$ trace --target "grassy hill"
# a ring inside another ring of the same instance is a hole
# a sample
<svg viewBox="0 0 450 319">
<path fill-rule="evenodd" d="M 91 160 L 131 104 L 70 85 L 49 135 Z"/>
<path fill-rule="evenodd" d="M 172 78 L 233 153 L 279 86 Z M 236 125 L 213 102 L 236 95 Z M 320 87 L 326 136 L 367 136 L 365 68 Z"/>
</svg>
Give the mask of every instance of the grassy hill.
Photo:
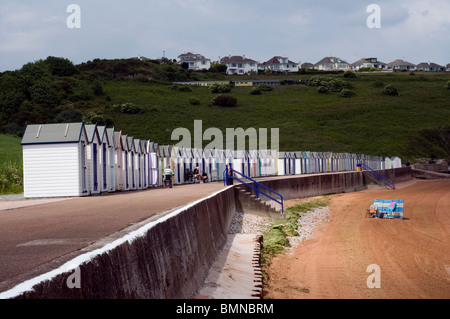
<svg viewBox="0 0 450 319">
<path fill-rule="evenodd" d="M 21 140 L 18 136 L 2 135 L 0 134 L 0 163 L 13 163 L 22 161 L 22 148 L 20 144 Z"/>
<path fill-rule="evenodd" d="M 186 92 L 174 90 L 173 86 L 160 83 L 147 83 L 139 81 L 110 81 L 104 85 L 104 91 L 112 101 L 96 111 L 111 119 L 115 127 L 137 138 L 149 138 L 160 143 L 171 143 L 171 133 L 175 128 L 184 127 L 193 131 L 194 120 L 203 120 L 203 130 L 212 127 L 217 127 L 225 133 L 225 128 L 280 128 L 280 149 L 285 150 L 298 150 L 348 152 L 387 156 L 400 155 L 404 160 L 422 157 L 449 157 L 450 121 L 450 90 L 443 88 L 449 79 L 450 75 L 438 75 L 380 74 L 378 75 L 359 75 L 356 79 L 344 80 L 341 75 L 333 77 L 345 82 L 355 95 L 349 98 L 340 97 L 340 93 L 318 94 L 318 87 L 303 85 L 281 86 L 275 87 L 273 91 L 264 92 L 260 95 L 250 95 L 251 88 L 235 86 L 229 94 L 237 98 L 237 106 L 230 108 L 209 105 L 214 96 L 207 87 L 192 87 Z M 125 115 L 116 111 L 113 104 L 132 103 L 144 109 L 143 114 Z M 400 96 L 388 96 L 380 93 L 387 84 L 393 85 L 399 90 Z M 190 105 L 191 98 L 199 99 L 200 105 Z M 301 79 L 312 78 L 307 76 L 296 76 Z"/>
<path fill-rule="evenodd" d="M 175 144 L 171 139 L 172 130 L 180 127 L 187 128 L 193 133 L 194 120 L 203 120 L 203 132 L 208 128 L 219 128 L 225 134 L 226 128 L 268 128 L 280 128 L 280 149 L 291 151 L 324 151 L 357 153 L 386 156 L 399 156 L 403 159 L 413 161 L 418 158 L 450 158 L 450 89 L 446 88 L 450 77 L 449 73 L 375 73 L 357 74 L 357 78 L 347 78 L 340 74 L 257 75 L 242 77 L 228 77 L 216 72 L 193 73 L 168 61 L 96 60 L 74 66 L 63 59 L 49 59 L 35 62 L 24 66 L 21 70 L 0 74 L 0 123 L 3 133 L 20 134 L 23 130 L 25 123 L 40 123 L 84 121 L 109 125 L 135 138 L 150 139 L 161 144 Z M 211 102 L 217 94 L 212 94 L 207 87 L 181 87 L 172 85 L 172 81 L 218 80 L 246 79 L 280 79 L 307 80 L 321 85 L 297 85 L 275 86 L 274 90 L 253 95 L 250 87 L 235 87 L 229 94 L 237 99 L 237 105 L 233 107 L 212 106 Z M 397 88 L 400 96 L 391 96 L 381 93 L 388 84 Z M 335 86 L 355 94 L 350 97 L 341 97 L 342 92 L 332 92 Z M 331 92 L 319 93 L 320 86 L 331 88 Z"/>
</svg>

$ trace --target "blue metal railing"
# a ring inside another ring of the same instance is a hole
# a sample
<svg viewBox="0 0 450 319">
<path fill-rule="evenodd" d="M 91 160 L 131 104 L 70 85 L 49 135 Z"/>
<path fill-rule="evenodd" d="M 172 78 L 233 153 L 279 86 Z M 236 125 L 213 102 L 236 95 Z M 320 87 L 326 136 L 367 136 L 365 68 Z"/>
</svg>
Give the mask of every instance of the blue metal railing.
<svg viewBox="0 0 450 319">
<path fill-rule="evenodd" d="M 370 174 L 375 178 L 377 179 L 377 181 L 382 183 L 388 187 L 394 190 L 396 189 L 395 185 L 388 179 L 378 173 L 367 165 L 363 163 L 362 164 L 362 168 Z"/>
<path fill-rule="evenodd" d="M 252 189 L 256 192 L 256 198 L 259 198 L 260 193 L 261 194 L 281 205 L 282 214 L 284 214 L 284 200 L 282 195 L 269 188 L 253 179 L 231 168 L 230 169 L 230 170 L 233 174 L 231 175 L 228 174 L 228 169 L 226 169 L 223 173 L 224 181 L 224 185 L 228 186 L 228 179 L 231 178 L 243 184 Z M 277 199 L 271 196 L 265 192 L 260 189 L 262 188 L 266 190 L 279 196 L 280 198 L 281 199 Z M 254 183 L 254 186 L 253 186 L 239 178 L 238 178 L 233 175 L 236 174 Z"/>
</svg>

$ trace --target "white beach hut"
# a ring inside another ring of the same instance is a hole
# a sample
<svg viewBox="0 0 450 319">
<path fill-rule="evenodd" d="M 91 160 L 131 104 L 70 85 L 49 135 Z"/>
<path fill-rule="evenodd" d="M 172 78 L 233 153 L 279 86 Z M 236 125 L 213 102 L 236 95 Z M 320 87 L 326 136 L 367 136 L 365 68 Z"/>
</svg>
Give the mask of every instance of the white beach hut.
<svg viewBox="0 0 450 319">
<path fill-rule="evenodd" d="M 108 182 L 107 180 L 108 186 L 108 192 L 112 192 L 116 191 L 115 159 L 115 135 L 114 128 L 107 128 L 106 131 L 107 131 L 108 145 L 108 171 L 107 176 Z"/>
<path fill-rule="evenodd" d="M 124 160 L 124 147 L 123 140 L 121 132 L 114 132 L 114 167 L 115 183 L 115 187 L 117 191 L 120 191 L 124 189 L 124 170 L 123 166 Z"/>
<path fill-rule="evenodd" d="M 27 125 L 24 132 L 21 143 L 23 151 L 24 196 L 28 198 L 85 196 L 89 195 L 87 169 L 87 154 L 86 150 L 88 141 L 84 125 L 84 123 L 72 123 L 68 124 Z"/>
<path fill-rule="evenodd" d="M 101 191 L 101 142 L 97 127 L 97 125 L 85 125 L 87 137 L 88 137 L 87 157 L 88 161 L 87 163 L 88 175 L 88 187 L 91 194 L 99 194 Z"/>
</svg>

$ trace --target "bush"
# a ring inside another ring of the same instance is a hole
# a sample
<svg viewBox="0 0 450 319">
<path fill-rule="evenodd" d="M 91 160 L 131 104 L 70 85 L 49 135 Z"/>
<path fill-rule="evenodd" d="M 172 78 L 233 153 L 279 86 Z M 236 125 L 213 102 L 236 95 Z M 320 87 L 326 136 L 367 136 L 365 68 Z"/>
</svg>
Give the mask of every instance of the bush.
<svg viewBox="0 0 450 319">
<path fill-rule="evenodd" d="M 323 94 L 325 94 L 329 93 L 329 92 L 328 88 L 324 86 L 320 86 L 318 90 L 318 93 Z"/>
<path fill-rule="evenodd" d="M 125 114 L 139 114 L 144 113 L 144 109 L 143 108 L 138 106 L 133 103 L 125 103 L 123 104 L 117 105 L 113 105 L 113 109 L 116 111 L 118 111 Z"/>
<path fill-rule="evenodd" d="M 187 85 L 183 85 L 175 84 L 170 86 L 170 89 L 175 90 L 181 92 L 192 92 L 192 89 Z"/>
<path fill-rule="evenodd" d="M 393 96 L 398 96 L 399 94 L 397 88 L 391 85 L 388 85 L 383 89 L 382 93 L 386 95 Z"/>
<path fill-rule="evenodd" d="M 210 92 L 214 94 L 217 93 L 227 93 L 231 92 L 232 86 L 231 84 L 220 84 L 216 83 L 216 84 L 211 85 L 210 90 Z"/>
<path fill-rule="evenodd" d="M 343 97 L 351 97 L 355 95 L 356 94 L 352 91 L 348 89 L 343 89 L 341 92 L 340 96 Z"/>
<path fill-rule="evenodd" d="M 272 91 L 273 89 L 274 88 L 270 85 L 264 83 L 257 86 L 257 88 L 261 91 Z"/>
<path fill-rule="evenodd" d="M 10 194 L 19 193 L 23 192 L 23 168 L 21 163 L 0 163 L 0 194 Z"/>
<path fill-rule="evenodd" d="M 250 92 L 251 95 L 261 95 L 262 93 L 261 94 L 261 89 L 257 87 L 253 87 Z"/>
<path fill-rule="evenodd" d="M 201 103 L 201 102 L 198 98 L 194 97 L 191 97 L 189 102 L 191 106 L 192 105 L 200 105 Z"/>
<path fill-rule="evenodd" d="M 220 95 L 213 99 L 212 104 L 213 105 L 221 106 L 226 107 L 232 107 L 236 106 L 237 102 L 237 99 L 231 96 L 227 95 Z"/>
<path fill-rule="evenodd" d="M 308 81 L 308 85 L 310 86 L 314 86 L 319 87 L 319 88 L 319 90 L 323 91 L 318 93 L 325 93 L 323 89 L 320 89 L 320 87 L 322 87 L 326 88 L 328 92 L 340 92 L 343 88 L 346 85 L 344 81 L 337 79 L 331 77 L 326 79 L 318 77 L 313 77 Z"/>
<path fill-rule="evenodd" d="M 343 76 L 345 77 L 343 78 L 356 78 L 356 74 L 354 72 L 350 71 L 346 71 Z"/>
<path fill-rule="evenodd" d="M 384 83 L 382 81 L 378 80 L 372 83 L 372 87 L 376 88 L 380 88 L 384 86 Z"/>
</svg>

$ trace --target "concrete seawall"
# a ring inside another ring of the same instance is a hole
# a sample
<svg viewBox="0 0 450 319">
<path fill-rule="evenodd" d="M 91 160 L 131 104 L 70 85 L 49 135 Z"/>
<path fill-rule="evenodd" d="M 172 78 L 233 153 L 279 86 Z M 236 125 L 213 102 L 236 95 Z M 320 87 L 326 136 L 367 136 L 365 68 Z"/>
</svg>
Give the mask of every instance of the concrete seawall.
<svg viewBox="0 0 450 319">
<path fill-rule="evenodd" d="M 142 229 L 138 229 L 132 239 L 109 243 L 106 249 L 99 250 L 97 254 L 88 256 L 85 260 L 74 264 L 77 270 L 58 273 L 44 280 L 37 281 L 32 290 L 13 296 L 17 298 L 51 298 L 90 299 L 98 298 L 105 299 L 127 298 L 144 299 L 192 299 L 203 283 L 211 266 L 226 243 L 228 227 L 239 203 L 234 188 L 230 187 L 184 208 L 170 212 L 156 220 L 144 222 Z M 263 184 L 282 194 L 286 199 L 316 196 L 333 193 L 352 192 L 365 189 L 373 183 L 360 172 L 349 172 L 306 176 L 281 177 L 262 180 Z M 394 182 L 403 182 L 412 178 L 411 168 L 385 170 L 380 172 Z M 69 288 L 67 284 L 76 273 L 80 274 L 80 288 Z"/>
</svg>

